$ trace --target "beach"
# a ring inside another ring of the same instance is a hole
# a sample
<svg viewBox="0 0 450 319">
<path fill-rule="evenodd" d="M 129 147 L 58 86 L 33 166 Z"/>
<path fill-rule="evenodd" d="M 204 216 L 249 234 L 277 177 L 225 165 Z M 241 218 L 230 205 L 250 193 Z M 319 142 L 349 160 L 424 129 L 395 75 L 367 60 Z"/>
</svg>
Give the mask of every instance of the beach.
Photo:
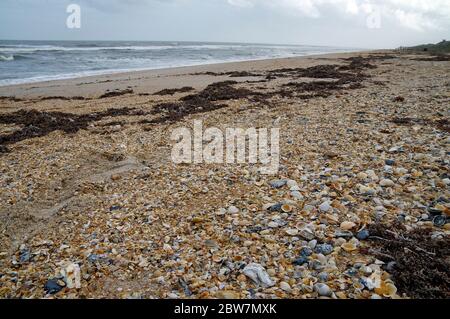
<svg viewBox="0 0 450 319">
<path fill-rule="evenodd" d="M 384 298 L 448 298 L 450 281 L 449 264 L 450 205 L 449 142 L 450 61 L 447 57 L 384 50 L 368 52 L 330 54 L 141 71 L 0 87 L 0 298 L 221 298 L 242 299 L 293 298 L 375 299 Z M 200 120 L 204 128 L 278 128 L 280 157 L 276 175 L 261 174 L 260 165 L 245 163 L 173 163 L 171 133 L 179 127 L 191 129 Z"/>
</svg>

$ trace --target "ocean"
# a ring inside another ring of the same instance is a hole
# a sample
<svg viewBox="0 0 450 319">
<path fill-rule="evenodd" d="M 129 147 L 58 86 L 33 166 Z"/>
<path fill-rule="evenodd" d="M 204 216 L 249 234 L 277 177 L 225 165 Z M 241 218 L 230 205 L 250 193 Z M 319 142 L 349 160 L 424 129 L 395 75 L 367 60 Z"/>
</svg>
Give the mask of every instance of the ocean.
<svg viewBox="0 0 450 319">
<path fill-rule="evenodd" d="M 137 70 L 144 70 L 229 62 L 300 56 L 325 53 L 349 52 L 357 49 L 317 46 L 226 43 L 192 42 L 136 42 L 116 41 L 112 42 L 100 41 L 13 41 L 0 40 L 0 86 L 81 77 L 85 76 L 116 73 Z"/>
</svg>

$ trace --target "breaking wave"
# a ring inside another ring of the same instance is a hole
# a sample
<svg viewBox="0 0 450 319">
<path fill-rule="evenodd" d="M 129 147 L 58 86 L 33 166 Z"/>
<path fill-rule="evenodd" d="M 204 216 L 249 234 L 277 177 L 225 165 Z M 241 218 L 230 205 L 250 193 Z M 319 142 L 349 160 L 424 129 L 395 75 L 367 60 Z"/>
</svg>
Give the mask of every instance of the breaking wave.
<svg viewBox="0 0 450 319">
<path fill-rule="evenodd" d="M 4 62 L 9 61 L 14 61 L 14 57 L 15 59 L 14 55 L 9 55 L 11 56 L 5 55 L 1 55 L 0 53 L 0 61 Z"/>
</svg>

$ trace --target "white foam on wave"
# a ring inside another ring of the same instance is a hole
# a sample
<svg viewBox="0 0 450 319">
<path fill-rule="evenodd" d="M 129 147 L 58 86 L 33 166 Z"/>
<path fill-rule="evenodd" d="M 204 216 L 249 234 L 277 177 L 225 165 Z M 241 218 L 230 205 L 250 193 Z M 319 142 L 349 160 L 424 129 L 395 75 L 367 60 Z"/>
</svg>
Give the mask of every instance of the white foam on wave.
<svg viewBox="0 0 450 319">
<path fill-rule="evenodd" d="M 19 79 L 8 79 L 0 80 L 0 87 L 13 85 L 34 83 L 61 80 L 75 79 L 92 76 L 110 75 L 114 74 L 131 72 L 155 70 L 183 67 L 207 65 L 222 63 L 254 61 L 263 60 L 272 58 L 276 58 L 273 56 L 263 56 L 265 57 L 253 58 L 247 58 L 249 57 L 240 58 L 216 59 L 183 61 L 167 63 L 161 63 L 150 67 L 118 69 L 93 70 L 53 75 L 45 75 Z M 301 56 L 300 54 L 295 56 Z"/>
<path fill-rule="evenodd" d="M 38 46 L 0 46 L 0 52 L 25 53 L 29 53 L 43 51 L 106 51 L 110 50 L 127 51 L 167 50 L 174 49 L 181 50 L 185 49 L 200 50 L 206 50 L 236 49 L 241 48 L 249 46 L 237 45 L 168 45 L 130 46 L 108 46 L 78 47 L 50 46 L 46 45 Z"/>
<path fill-rule="evenodd" d="M 14 55 L 6 56 L 8 55 L 0 55 L 0 61 L 14 61 Z"/>
</svg>

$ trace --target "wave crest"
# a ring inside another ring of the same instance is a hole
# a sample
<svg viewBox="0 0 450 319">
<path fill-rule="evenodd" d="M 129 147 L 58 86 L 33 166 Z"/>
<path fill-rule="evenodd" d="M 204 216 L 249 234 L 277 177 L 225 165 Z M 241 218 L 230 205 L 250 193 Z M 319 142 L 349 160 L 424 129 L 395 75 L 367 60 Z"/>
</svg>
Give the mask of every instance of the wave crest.
<svg viewBox="0 0 450 319">
<path fill-rule="evenodd" d="M 6 56 L 8 55 L 1 55 L 0 53 L 0 61 L 4 61 L 2 62 L 9 61 L 14 61 L 14 55 Z"/>
</svg>

